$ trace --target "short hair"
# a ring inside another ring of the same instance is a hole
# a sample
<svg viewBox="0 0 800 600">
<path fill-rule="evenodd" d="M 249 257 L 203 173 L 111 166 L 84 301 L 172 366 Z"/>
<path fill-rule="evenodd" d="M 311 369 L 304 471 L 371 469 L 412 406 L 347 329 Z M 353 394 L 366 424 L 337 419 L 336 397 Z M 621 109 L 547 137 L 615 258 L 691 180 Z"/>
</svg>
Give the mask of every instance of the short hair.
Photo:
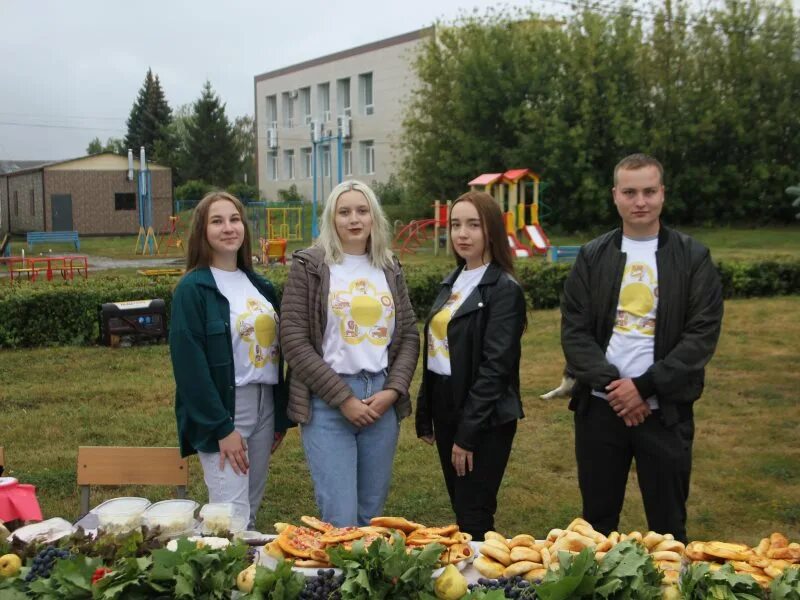
<svg viewBox="0 0 800 600">
<path fill-rule="evenodd" d="M 252 252 L 250 231 L 244 206 L 240 200 L 228 192 L 222 191 L 212 191 L 205 195 L 195 208 L 192 217 L 189 237 L 187 243 L 186 269 L 187 273 L 197 268 L 206 268 L 210 266 L 213 251 L 207 240 L 206 229 L 208 222 L 208 214 L 213 203 L 222 200 L 230 201 L 236 208 L 242 220 L 244 228 L 244 235 L 243 242 L 237 253 L 237 268 L 252 271 Z"/>
<path fill-rule="evenodd" d="M 655 167 L 659 173 L 659 182 L 663 185 L 664 171 L 663 166 L 655 157 L 642 153 L 636 153 L 625 157 L 614 167 L 614 185 L 616 186 L 618 182 L 618 172 L 621 170 L 636 170 L 650 166 Z"/>
<path fill-rule="evenodd" d="M 504 218 L 499 204 L 492 196 L 485 192 L 479 191 L 470 191 L 459 196 L 453 203 L 451 207 L 451 214 L 454 207 L 461 202 L 469 202 L 475 207 L 479 215 L 484 236 L 485 246 L 489 251 L 493 261 L 505 272 L 514 275 L 513 259 L 504 223 Z M 451 234 L 450 239 L 451 249 L 455 255 L 457 265 L 464 265 L 466 261 L 456 252 Z"/>
<path fill-rule="evenodd" d="M 388 221 L 373 190 L 361 181 L 355 180 L 349 180 L 339 184 L 333 188 L 327 199 L 320 218 L 320 233 L 315 245 L 323 249 L 325 256 L 325 261 L 328 265 L 341 263 L 344 257 L 344 253 L 341 242 L 335 226 L 336 205 L 339 198 L 343 193 L 350 191 L 358 191 L 365 197 L 372 217 L 372 225 L 370 235 L 367 241 L 367 252 L 371 265 L 381 269 L 388 268 L 392 263 L 393 257 L 390 247 L 391 242 Z"/>
</svg>

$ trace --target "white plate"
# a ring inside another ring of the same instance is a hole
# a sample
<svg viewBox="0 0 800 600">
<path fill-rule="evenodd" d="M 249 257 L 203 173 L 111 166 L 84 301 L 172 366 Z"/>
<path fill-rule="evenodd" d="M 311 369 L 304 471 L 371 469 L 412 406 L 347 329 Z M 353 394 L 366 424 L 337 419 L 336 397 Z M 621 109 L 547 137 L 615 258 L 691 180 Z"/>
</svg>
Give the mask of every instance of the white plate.
<svg viewBox="0 0 800 600">
<path fill-rule="evenodd" d="M 302 574 L 306 577 L 316 577 L 320 569 L 324 570 L 333 569 L 334 575 L 338 576 L 343 571 L 339 568 L 327 567 L 312 567 L 314 568 L 297 567 L 293 566 L 291 570 Z M 258 564 L 273 570 L 277 567 L 279 560 L 267 554 L 261 549 L 258 550 Z"/>
<path fill-rule="evenodd" d="M 471 561 L 471 557 L 470 559 L 466 559 L 454 564 L 459 571 L 463 571 Z M 442 575 L 446 567 L 440 567 L 432 572 L 431 577 L 435 579 Z"/>
<path fill-rule="evenodd" d="M 18 481 L 17 479 L 13 477 L 0 477 L 0 487 L 10 486 L 15 484 L 19 482 Z"/>
</svg>

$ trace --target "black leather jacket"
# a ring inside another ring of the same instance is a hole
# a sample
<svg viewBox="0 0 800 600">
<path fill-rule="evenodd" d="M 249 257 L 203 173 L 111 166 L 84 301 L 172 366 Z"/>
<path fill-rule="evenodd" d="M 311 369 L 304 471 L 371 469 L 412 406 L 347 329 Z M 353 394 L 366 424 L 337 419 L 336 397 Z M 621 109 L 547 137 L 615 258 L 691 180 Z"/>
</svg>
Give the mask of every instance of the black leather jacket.
<svg viewBox="0 0 800 600">
<path fill-rule="evenodd" d="M 524 417 L 520 396 L 519 368 L 522 336 L 526 320 L 526 308 L 523 290 L 514 278 L 492 262 L 476 288 L 458 309 L 448 324 L 447 333 L 450 351 L 453 421 L 458 424 L 455 443 L 467 450 L 473 450 L 483 431 Z M 461 266 L 447 276 L 425 323 L 423 351 L 423 377 L 417 400 L 416 431 L 418 436 L 433 435 L 433 403 L 447 400 L 432 397 L 428 392 L 431 373 L 427 368 L 429 324 L 432 318 L 442 307 L 450 296 L 452 286 L 461 271 Z"/>
<path fill-rule="evenodd" d="M 657 394 L 661 420 L 668 426 L 692 416 L 692 403 L 701 396 L 704 385 L 704 367 L 713 355 L 720 333 L 723 310 L 722 288 L 718 272 L 707 248 L 690 237 L 661 225 L 656 255 L 659 299 L 657 308 L 654 347 L 654 362 L 648 370 L 632 380 L 643 398 Z M 577 380 L 572 393 L 571 409 L 581 411 L 586 407 L 592 390 L 604 390 L 606 385 L 619 377 L 618 369 L 606 360 L 605 354 L 613 329 L 626 256 L 621 251 L 622 231 L 618 228 L 597 238 L 583 246 L 565 283 L 561 307 L 561 341 L 567 363 Z"/>
</svg>

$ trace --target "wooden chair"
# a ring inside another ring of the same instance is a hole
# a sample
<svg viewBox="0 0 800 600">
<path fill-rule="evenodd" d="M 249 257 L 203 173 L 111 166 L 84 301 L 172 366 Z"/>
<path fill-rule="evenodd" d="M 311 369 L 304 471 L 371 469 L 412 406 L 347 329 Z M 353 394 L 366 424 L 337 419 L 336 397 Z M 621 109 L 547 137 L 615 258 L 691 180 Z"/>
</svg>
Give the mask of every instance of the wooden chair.
<svg viewBox="0 0 800 600">
<path fill-rule="evenodd" d="M 90 485 L 176 485 L 178 498 L 185 498 L 188 484 L 188 462 L 180 456 L 179 449 L 174 447 L 136 447 L 80 446 L 78 450 L 77 469 L 77 482 L 80 487 L 81 517 L 89 512 L 89 495 Z"/>
</svg>

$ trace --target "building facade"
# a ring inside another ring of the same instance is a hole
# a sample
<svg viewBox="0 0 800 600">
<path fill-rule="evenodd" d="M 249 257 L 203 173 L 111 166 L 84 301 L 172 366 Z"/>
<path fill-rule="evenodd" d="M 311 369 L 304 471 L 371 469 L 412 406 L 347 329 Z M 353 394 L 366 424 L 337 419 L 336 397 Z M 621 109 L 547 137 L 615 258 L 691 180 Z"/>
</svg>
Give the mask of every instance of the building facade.
<svg viewBox="0 0 800 600">
<path fill-rule="evenodd" d="M 30 231 L 51 231 L 74 230 L 83 235 L 105 235 L 136 234 L 139 230 L 137 181 L 127 181 L 128 162 L 126 157 L 107 153 L 47 164 L 0 175 L 0 232 L 23 233 Z M 152 224 L 157 231 L 164 228 L 172 211 L 172 178 L 171 169 L 150 162 L 152 186 Z M 134 169 L 139 170 L 139 162 L 134 160 Z"/>
<path fill-rule="evenodd" d="M 319 201 L 323 199 L 339 179 L 359 179 L 369 184 L 375 181 L 384 182 L 397 169 L 399 157 L 398 148 L 404 105 L 418 82 L 411 65 L 422 43 L 435 32 L 429 27 L 255 76 L 258 185 L 262 195 L 271 202 L 279 200 L 278 191 L 294 184 L 305 201 L 311 201 L 316 180 Z M 342 132 L 341 152 L 337 135 Z"/>
</svg>

